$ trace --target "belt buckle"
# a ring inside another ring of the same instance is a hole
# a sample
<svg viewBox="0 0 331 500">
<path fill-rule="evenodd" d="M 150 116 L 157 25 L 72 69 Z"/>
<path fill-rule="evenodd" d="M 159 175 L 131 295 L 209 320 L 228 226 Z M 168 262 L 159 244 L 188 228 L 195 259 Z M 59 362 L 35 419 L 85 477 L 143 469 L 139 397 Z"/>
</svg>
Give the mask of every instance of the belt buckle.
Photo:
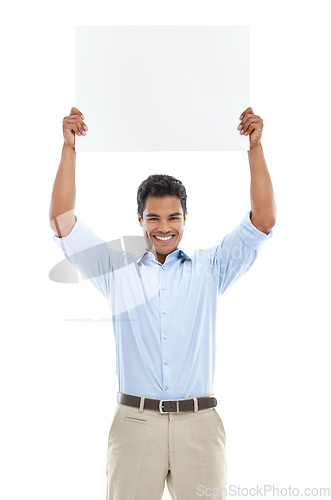
<svg viewBox="0 0 331 500">
<path fill-rule="evenodd" d="M 179 412 L 179 401 L 177 400 L 160 400 L 159 405 L 159 409 L 160 413 L 175 413 L 171 411 L 164 411 L 162 407 L 162 403 L 166 401 L 174 401 L 172 402 L 176 401 L 176 413 Z"/>
</svg>

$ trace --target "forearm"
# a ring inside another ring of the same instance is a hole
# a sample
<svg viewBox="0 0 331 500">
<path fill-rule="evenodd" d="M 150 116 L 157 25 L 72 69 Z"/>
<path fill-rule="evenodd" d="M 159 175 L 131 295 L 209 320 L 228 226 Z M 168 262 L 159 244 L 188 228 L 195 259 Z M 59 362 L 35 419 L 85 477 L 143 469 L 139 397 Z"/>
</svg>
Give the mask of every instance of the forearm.
<svg viewBox="0 0 331 500">
<path fill-rule="evenodd" d="M 274 225 L 276 220 L 276 206 L 272 184 L 263 152 L 262 145 L 259 144 L 252 149 L 248 151 L 251 179 L 250 193 L 251 203 L 251 208 L 252 212 L 251 217 L 252 223 L 260 230 L 268 233 Z"/>
<path fill-rule="evenodd" d="M 69 146 L 64 143 L 62 150 L 61 160 L 58 169 L 54 183 L 49 213 L 50 222 L 52 229 L 56 232 L 58 236 L 65 236 L 65 233 L 69 233 L 75 223 L 74 214 L 76 192 L 75 181 L 76 159 L 76 154 L 74 146 Z"/>
</svg>

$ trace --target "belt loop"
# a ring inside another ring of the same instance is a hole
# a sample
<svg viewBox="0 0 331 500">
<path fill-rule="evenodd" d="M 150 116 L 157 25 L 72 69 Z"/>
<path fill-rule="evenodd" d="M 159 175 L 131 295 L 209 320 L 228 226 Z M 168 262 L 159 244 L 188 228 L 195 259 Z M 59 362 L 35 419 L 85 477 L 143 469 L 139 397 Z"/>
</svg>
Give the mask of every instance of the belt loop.
<svg viewBox="0 0 331 500">
<path fill-rule="evenodd" d="M 144 407 L 145 397 L 141 397 L 139 411 L 142 412 L 144 411 Z"/>
<path fill-rule="evenodd" d="M 194 403 L 194 412 L 198 412 L 198 402 L 197 397 L 193 397 Z"/>
</svg>

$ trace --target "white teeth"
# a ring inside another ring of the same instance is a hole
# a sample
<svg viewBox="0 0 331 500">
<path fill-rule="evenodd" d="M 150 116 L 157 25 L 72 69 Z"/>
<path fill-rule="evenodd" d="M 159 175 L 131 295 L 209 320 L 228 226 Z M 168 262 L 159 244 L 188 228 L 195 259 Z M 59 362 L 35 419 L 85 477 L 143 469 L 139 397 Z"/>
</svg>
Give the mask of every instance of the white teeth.
<svg viewBox="0 0 331 500">
<path fill-rule="evenodd" d="M 164 241 L 168 240 L 172 238 L 172 236 L 168 237 L 164 237 L 154 236 L 158 239 Z"/>
</svg>

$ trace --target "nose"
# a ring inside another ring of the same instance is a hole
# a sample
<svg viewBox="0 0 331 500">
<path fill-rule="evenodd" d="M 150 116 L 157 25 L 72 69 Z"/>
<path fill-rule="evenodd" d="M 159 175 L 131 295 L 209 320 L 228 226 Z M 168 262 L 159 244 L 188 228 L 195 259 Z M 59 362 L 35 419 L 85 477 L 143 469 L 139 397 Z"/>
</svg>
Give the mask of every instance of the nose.
<svg viewBox="0 0 331 500">
<path fill-rule="evenodd" d="M 171 229 L 169 223 L 166 221 L 161 222 L 160 220 L 158 227 L 158 230 L 161 232 L 165 233 L 170 232 Z"/>
</svg>

